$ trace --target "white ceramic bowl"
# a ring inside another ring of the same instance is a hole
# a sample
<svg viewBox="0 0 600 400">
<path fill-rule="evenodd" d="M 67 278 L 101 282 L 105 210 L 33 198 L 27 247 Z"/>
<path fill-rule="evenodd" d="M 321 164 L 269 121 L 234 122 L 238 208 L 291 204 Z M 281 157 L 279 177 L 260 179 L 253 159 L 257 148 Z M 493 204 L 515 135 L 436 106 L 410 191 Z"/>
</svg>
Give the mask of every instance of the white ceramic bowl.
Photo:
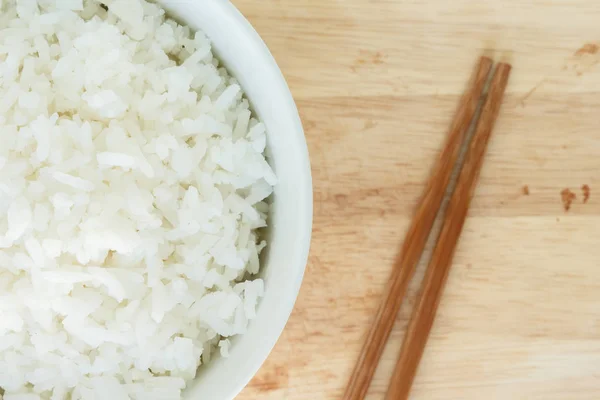
<svg viewBox="0 0 600 400">
<path fill-rule="evenodd" d="M 252 321 L 246 334 L 233 340 L 229 358 L 218 358 L 200 370 L 195 381 L 188 386 L 184 398 L 198 400 L 230 400 L 239 393 L 261 366 L 279 337 L 292 311 L 302 280 L 308 255 L 312 223 L 312 183 L 307 148 L 301 123 L 296 106 L 279 68 L 263 41 L 241 13 L 228 0 L 160 0 L 172 16 L 195 30 L 200 29 L 210 37 L 215 52 L 229 70 L 240 82 L 255 112 L 266 125 L 268 132 L 268 149 L 269 161 L 278 176 L 279 182 L 275 189 L 268 230 L 269 242 L 261 273 L 265 281 L 265 295 L 259 304 L 256 319 Z"/>
</svg>

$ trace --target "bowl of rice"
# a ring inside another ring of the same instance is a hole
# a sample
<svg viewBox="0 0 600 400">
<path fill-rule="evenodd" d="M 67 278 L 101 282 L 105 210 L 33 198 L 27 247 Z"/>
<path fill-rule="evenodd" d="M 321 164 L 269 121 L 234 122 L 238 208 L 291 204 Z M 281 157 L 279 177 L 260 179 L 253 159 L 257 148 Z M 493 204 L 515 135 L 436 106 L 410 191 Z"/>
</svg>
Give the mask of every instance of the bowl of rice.
<svg viewBox="0 0 600 400">
<path fill-rule="evenodd" d="M 312 190 L 307 148 L 298 112 L 284 79 L 268 49 L 244 17 L 227 0 L 163 0 L 156 3 L 139 0 L 4 0 L 0 5 L 0 208 L 6 217 L 0 220 L 0 397 L 5 400 L 72 399 L 149 400 L 194 399 L 227 400 L 236 396 L 261 366 L 283 330 L 297 297 L 307 260 L 312 222 Z"/>
</svg>

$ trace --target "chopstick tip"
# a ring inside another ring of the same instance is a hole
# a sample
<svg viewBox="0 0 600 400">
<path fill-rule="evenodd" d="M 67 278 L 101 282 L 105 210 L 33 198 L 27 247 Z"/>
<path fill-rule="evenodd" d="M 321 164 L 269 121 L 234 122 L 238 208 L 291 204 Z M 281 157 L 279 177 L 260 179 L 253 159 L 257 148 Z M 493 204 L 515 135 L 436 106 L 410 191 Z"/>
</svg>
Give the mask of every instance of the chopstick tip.
<svg viewBox="0 0 600 400">
<path fill-rule="evenodd" d="M 480 65 L 490 66 L 490 67 L 492 66 L 494 62 L 492 57 L 485 54 L 484 54 L 481 56 L 479 61 Z"/>
</svg>

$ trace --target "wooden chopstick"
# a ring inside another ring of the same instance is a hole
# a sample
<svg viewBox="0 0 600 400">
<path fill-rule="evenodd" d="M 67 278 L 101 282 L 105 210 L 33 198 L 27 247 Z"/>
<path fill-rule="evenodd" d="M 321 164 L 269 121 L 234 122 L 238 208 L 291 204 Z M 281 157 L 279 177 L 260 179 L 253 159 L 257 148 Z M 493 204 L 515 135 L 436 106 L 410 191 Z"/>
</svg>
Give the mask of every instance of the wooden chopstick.
<svg viewBox="0 0 600 400">
<path fill-rule="evenodd" d="M 432 172 L 401 249 L 399 259 L 394 266 L 380 306 L 369 331 L 345 392 L 343 400 L 362 400 L 365 396 L 401 305 L 409 282 L 423 251 L 452 174 L 453 167 L 458 157 L 461 145 L 475 113 L 493 63 L 490 58 L 482 57 L 473 73 L 470 86 L 462 97 L 449 131 L 447 141 Z"/>
<path fill-rule="evenodd" d="M 509 64 L 501 63 L 497 67 L 492 80 L 486 101 L 483 108 L 454 191 L 449 203 L 439 237 L 423 281 L 423 288 L 411 319 L 387 394 L 386 400 L 403 400 L 407 399 L 413 381 L 431 329 L 449 271 L 456 246 L 466 218 L 467 213 L 481 167 L 489 138 L 498 115 L 510 73 L 511 68 Z"/>
</svg>

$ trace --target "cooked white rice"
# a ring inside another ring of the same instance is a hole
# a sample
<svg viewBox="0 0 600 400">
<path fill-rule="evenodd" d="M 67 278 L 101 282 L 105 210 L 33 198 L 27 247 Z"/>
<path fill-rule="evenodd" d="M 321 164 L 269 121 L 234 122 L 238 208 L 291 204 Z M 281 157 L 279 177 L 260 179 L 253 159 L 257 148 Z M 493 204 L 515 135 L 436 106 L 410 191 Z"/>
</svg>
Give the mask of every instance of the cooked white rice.
<svg viewBox="0 0 600 400">
<path fill-rule="evenodd" d="M 4 400 L 63 399 L 179 399 L 186 382 L 194 378 L 199 364 L 208 362 L 216 350 L 226 357 L 230 347 L 229 337 L 244 333 L 263 289 L 262 279 L 247 279 L 259 271 L 259 255 L 265 243 L 258 239 L 256 229 L 266 226 L 266 203 L 276 179 L 263 154 L 266 142 L 264 125 L 253 118 L 239 85 L 214 59 L 206 36 L 166 18 L 160 6 L 140 0 L 55 0 L 3 0 L 0 21 L 0 211 L 7 217 L 0 220 L 0 386 L 4 391 Z"/>
</svg>

